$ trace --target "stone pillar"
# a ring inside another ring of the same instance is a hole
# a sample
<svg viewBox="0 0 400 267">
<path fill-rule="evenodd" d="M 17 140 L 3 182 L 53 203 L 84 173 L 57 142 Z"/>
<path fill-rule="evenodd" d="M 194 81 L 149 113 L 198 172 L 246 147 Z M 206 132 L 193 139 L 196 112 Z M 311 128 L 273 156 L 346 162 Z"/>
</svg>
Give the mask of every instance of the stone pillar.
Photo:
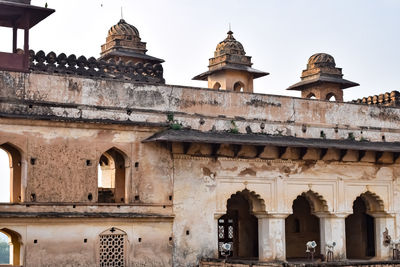
<svg viewBox="0 0 400 267">
<path fill-rule="evenodd" d="M 383 241 L 383 233 L 386 229 L 387 227 L 389 235 L 393 238 L 395 238 L 395 225 L 394 218 L 389 216 L 390 215 L 379 213 L 371 213 L 370 215 L 374 217 L 375 225 L 375 258 L 373 259 L 380 260 L 386 260 L 390 259 L 391 255 L 391 251 L 389 246 L 384 246 Z"/>
<path fill-rule="evenodd" d="M 259 253 L 259 261 L 276 260 L 285 260 L 286 256 L 285 249 L 286 251 L 285 238 L 285 218 L 290 214 L 279 214 L 269 215 L 265 214 L 257 215 L 258 221 L 258 231 Z"/>
<path fill-rule="evenodd" d="M 314 214 L 319 217 L 320 221 L 320 242 L 321 254 L 326 255 L 326 243 L 330 243 L 335 242 L 336 244 L 334 251 L 334 260 L 342 260 L 346 259 L 346 245 L 345 222 L 345 215 L 340 215 L 318 214 Z"/>
</svg>

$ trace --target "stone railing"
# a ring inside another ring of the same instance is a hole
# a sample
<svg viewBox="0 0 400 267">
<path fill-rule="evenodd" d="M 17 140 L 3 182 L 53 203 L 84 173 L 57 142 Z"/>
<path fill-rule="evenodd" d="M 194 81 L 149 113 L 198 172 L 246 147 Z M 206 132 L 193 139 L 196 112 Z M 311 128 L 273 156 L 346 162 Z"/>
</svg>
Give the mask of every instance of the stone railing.
<svg viewBox="0 0 400 267">
<path fill-rule="evenodd" d="M 156 83 L 164 84 L 165 82 L 163 75 L 163 68 L 161 64 L 139 63 L 126 62 L 120 61 L 116 62 L 112 59 L 107 61 L 98 60 L 93 57 L 87 59 L 83 55 L 77 58 L 73 54 L 67 57 L 63 52 L 57 56 L 53 51 L 46 55 L 42 50 L 36 53 L 32 50 L 30 50 L 30 70 L 33 71 L 44 72 L 52 74 L 54 73 L 74 75 L 89 77 L 109 78 L 113 79 L 124 80 L 135 82 Z"/>
<path fill-rule="evenodd" d="M 383 94 L 365 97 L 364 96 L 362 99 L 358 99 L 350 102 L 372 105 L 392 106 L 396 107 L 400 106 L 400 92 L 398 91 L 394 91 L 390 92 L 387 92 Z"/>
</svg>

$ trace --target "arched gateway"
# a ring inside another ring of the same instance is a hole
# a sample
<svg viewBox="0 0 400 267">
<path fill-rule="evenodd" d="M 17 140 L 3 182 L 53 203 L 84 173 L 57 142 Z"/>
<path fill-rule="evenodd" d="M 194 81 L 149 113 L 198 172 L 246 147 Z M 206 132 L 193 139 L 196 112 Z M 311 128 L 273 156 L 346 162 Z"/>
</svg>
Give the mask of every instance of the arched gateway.
<svg viewBox="0 0 400 267">
<path fill-rule="evenodd" d="M 265 211 L 264 201 L 257 195 L 254 193 L 246 189 L 242 191 L 232 195 L 227 202 L 227 212 L 218 219 L 218 243 L 219 257 L 225 258 L 222 247 L 225 242 L 231 245 L 231 251 L 228 253 L 227 257 L 246 259 L 258 259 L 259 244 L 258 243 L 258 220 L 254 213 Z"/>
</svg>

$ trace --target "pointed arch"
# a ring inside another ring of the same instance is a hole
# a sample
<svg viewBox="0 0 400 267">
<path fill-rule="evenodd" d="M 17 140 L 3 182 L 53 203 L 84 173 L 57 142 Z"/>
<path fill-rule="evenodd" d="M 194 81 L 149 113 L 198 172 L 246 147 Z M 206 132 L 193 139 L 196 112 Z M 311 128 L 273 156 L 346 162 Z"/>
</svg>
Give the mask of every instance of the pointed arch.
<svg viewBox="0 0 400 267">
<path fill-rule="evenodd" d="M 245 90 L 245 86 L 243 82 L 239 81 L 235 82 L 237 83 L 234 83 L 233 87 L 233 91 L 238 92 L 244 92 Z"/>
<path fill-rule="evenodd" d="M 304 197 L 308 201 L 311 208 L 311 211 L 313 214 L 318 213 L 330 212 L 330 208 L 326 199 L 316 191 L 310 189 L 306 191 L 300 190 L 296 192 L 291 192 L 287 200 L 287 205 L 288 211 L 290 211 L 292 206 L 293 201 L 297 199 L 300 196 Z"/>
<path fill-rule="evenodd" d="M 126 191 L 127 170 L 129 167 L 129 159 L 126 153 L 115 147 L 112 147 L 101 154 L 98 159 L 98 175 L 97 179 L 98 189 L 98 203 L 125 203 L 127 199 Z"/>
<path fill-rule="evenodd" d="M 307 191 L 302 193 L 301 196 L 305 197 L 308 201 L 311 207 L 313 213 L 320 212 L 328 212 L 329 208 L 327 202 L 323 197 L 323 196 L 314 191 L 310 190 Z"/>
<path fill-rule="evenodd" d="M 231 249 L 229 253 L 229 257 L 256 259 L 259 255 L 259 244 L 258 237 L 259 227 L 257 215 L 261 213 L 265 213 L 265 204 L 263 199 L 253 191 L 247 189 L 233 193 L 227 201 L 226 210 L 227 213 L 218 218 L 218 243 L 219 257 L 225 257 L 226 255 L 222 249 L 223 244 L 227 243 L 231 245 Z"/>
<path fill-rule="evenodd" d="M 218 82 L 217 82 L 213 85 L 213 89 L 219 90 L 221 88 L 221 84 Z"/>
<path fill-rule="evenodd" d="M 311 99 L 316 99 L 316 97 L 314 93 L 312 92 L 310 92 L 306 97 L 306 98 Z"/>
<path fill-rule="evenodd" d="M 0 148 L 8 154 L 9 162 L 10 174 L 9 172 L 10 178 L 9 176 L 10 181 L 9 186 L 10 197 L 9 202 L 13 203 L 22 202 L 22 154 L 20 149 L 14 145 L 10 143 L 4 143 L 0 145 Z"/>
<path fill-rule="evenodd" d="M 382 199 L 376 194 L 368 190 L 368 191 L 365 192 L 359 195 L 358 197 L 360 197 L 365 203 L 367 210 L 368 213 L 380 212 L 384 212 L 385 210 L 384 203 Z"/>
<path fill-rule="evenodd" d="M 286 257 L 289 258 L 303 258 L 305 255 L 303 247 L 305 243 L 311 240 L 316 241 L 317 245 L 317 251 L 322 251 L 320 242 L 321 238 L 320 227 L 320 219 L 315 214 L 328 213 L 328 205 L 324 198 L 316 192 L 311 190 L 309 190 L 298 195 L 292 203 L 292 213 L 285 220 Z"/>
<path fill-rule="evenodd" d="M 22 251 L 22 239 L 20 234 L 15 231 L 12 230 L 7 228 L 0 228 L 0 232 L 4 234 L 9 237 L 10 243 L 10 264 L 13 266 L 18 266 L 22 265 L 21 253 Z"/>
<path fill-rule="evenodd" d="M 325 98 L 325 100 L 330 101 L 337 101 L 337 97 L 336 94 L 335 94 L 331 92 L 332 93 L 328 93 Z"/>
<path fill-rule="evenodd" d="M 239 194 L 243 195 L 249 203 L 251 212 L 255 214 L 257 213 L 261 213 L 266 211 L 265 201 L 261 198 L 261 196 L 254 191 L 249 191 L 247 188 L 241 191 L 238 191 L 230 196 L 230 200 L 233 197 L 238 195 Z"/>
</svg>

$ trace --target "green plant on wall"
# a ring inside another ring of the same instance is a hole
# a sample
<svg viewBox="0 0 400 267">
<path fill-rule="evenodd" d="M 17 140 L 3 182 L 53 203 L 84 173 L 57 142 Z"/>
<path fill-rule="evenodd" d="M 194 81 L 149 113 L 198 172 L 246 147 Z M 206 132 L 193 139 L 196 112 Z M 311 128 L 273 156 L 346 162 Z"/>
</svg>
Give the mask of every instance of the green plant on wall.
<svg viewBox="0 0 400 267">
<path fill-rule="evenodd" d="M 239 133 L 238 127 L 237 126 L 234 120 L 231 120 L 231 128 L 229 130 L 230 133 L 234 133 L 235 134 Z"/>
</svg>

